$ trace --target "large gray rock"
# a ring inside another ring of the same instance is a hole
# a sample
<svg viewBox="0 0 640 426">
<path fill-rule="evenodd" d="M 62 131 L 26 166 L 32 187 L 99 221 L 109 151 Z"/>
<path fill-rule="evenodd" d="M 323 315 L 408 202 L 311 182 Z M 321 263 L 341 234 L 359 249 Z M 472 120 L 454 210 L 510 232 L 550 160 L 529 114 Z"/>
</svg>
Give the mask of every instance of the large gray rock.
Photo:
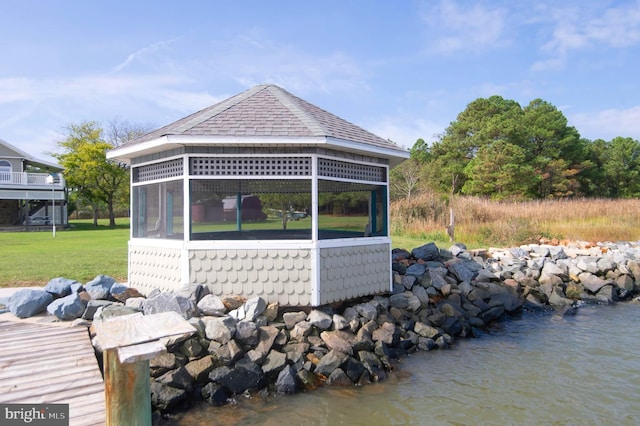
<svg viewBox="0 0 640 426">
<path fill-rule="evenodd" d="M 207 339 L 216 341 L 224 345 L 230 341 L 235 335 L 237 321 L 233 318 L 229 316 L 225 316 L 223 317 L 203 317 L 203 322 L 205 325 L 205 331 Z"/>
<path fill-rule="evenodd" d="M 261 367 L 265 375 L 270 376 L 280 372 L 286 365 L 287 357 L 285 353 L 275 350 L 271 350 L 268 354 Z"/>
<path fill-rule="evenodd" d="M 400 331 L 396 325 L 390 322 L 384 322 L 380 327 L 373 331 L 372 336 L 372 340 L 375 342 L 379 341 L 391 346 L 394 346 L 398 344 L 400 337 Z"/>
<path fill-rule="evenodd" d="M 427 261 L 433 260 L 437 260 L 440 256 L 440 252 L 436 244 L 432 242 L 419 247 L 412 250 L 412 255 L 417 259 L 421 259 Z"/>
<path fill-rule="evenodd" d="M 279 394 L 291 394 L 296 392 L 297 390 L 296 376 L 295 372 L 291 366 L 285 366 L 280 372 L 277 378 L 276 383 L 276 392 Z"/>
<path fill-rule="evenodd" d="M 243 305 L 236 309 L 229 312 L 229 315 L 239 320 L 243 320 L 254 321 L 266 310 L 267 304 L 265 300 L 260 297 L 253 297 L 255 298 L 248 299 Z"/>
<path fill-rule="evenodd" d="M 155 381 L 151 381 L 150 386 L 152 407 L 164 411 L 170 410 L 176 406 L 187 397 L 187 392 L 183 389 L 174 388 Z"/>
<path fill-rule="evenodd" d="M 212 355 L 209 355 L 202 358 L 194 360 L 186 364 L 184 368 L 192 378 L 195 382 L 202 382 L 208 377 L 208 373 L 214 368 L 213 359 Z"/>
<path fill-rule="evenodd" d="M 231 395 L 228 389 L 221 385 L 210 382 L 202 388 L 201 392 L 202 398 L 210 404 L 216 406 L 221 406 L 227 403 L 228 399 Z"/>
<path fill-rule="evenodd" d="M 307 314 L 301 310 L 297 312 L 285 312 L 283 315 L 283 320 L 287 329 L 289 330 L 293 329 L 296 324 L 307 319 Z"/>
<path fill-rule="evenodd" d="M 201 298 L 197 305 L 199 310 L 202 315 L 211 316 L 222 316 L 226 314 L 227 310 L 221 299 L 217 296 L 209 294 Z"/>
<path fill-rule="evenodd" d="M 251 347 L 256 345 L 258 341 L 259 334 L 259 330 L 255 322 L 250 321 L 246 320 L 242 320 L 237 322 L 235 326 L 236 330 L 234 339 L 235 338 L 238 343 L 247 347 Z"/>
<path fill-rule="evenodd" d="M 64 297 L 72 293 L 72 285 L 79 284 L 77 281 L 62 277 L 57 277 L 49 281 L 43 290 L 48 292 L 52 294 L 56 298 Z"/>
<path fill-rule="evenodd" d="M 85 290 L 90 295 L 92 299 L 101 299 L 106 300 L 110 298 L 110 290 L 112 286 L 116 281 L 115 279 L 109 276 L 105 275 L 98 275 L 92 280 L 85 284 Z"/>
<path fill-rule="evenodd" d="M 129 287 L 125 284 L 121 283 L 114 283 L 110 289 L 110 294 L 112 298 L 120 302 L 124 303 L 128 300 L 134 298 L 139 298 L 143 296 L 136 288 Z"/>
<path fill-rule="evenodd" d="M 475 276 L 478 273 L 472 269 L 476 269 L 470 265 L 476 262 L 470 262 L 459 259 L 455 259 L 446 263 L 448 268 L 448 269 L 453 276 L 457 278 L 457 281 L 464 282 L 470 282 Z"/>
<path fill-rule="evenodd" d="M 592 274 L 587 272 L 582 272 L 578 277 L 582 285 L 589 291 L 594 294 L 598 293 L 601 288 L 610 283 L 610 282 L 604 280 Z"/>
<path fill-rule="evenodd" d="M 413 276 L 417 278 L 421 277 L 425 272 L 426 270 L 426 266 L 422 264 L 416 263 L 415 263 L 406 268 L 406 275 Z"/>
<path fill-rule="evenodd" d="M 44 311 L 49 304 L 54 300 L 53 296 L 49 293 L 43 290 L 31 289 L 22 289 L 15 292 L 10 298 L 8 302 L 9 311 L 16 316 L 20 318 L 25 318 L 33 316 Z"/>
<path fill-rule="evenodd" d="M 325 376 L 329 376 L 332 372 L 346 362 L 349 356 L 343 352 L 334 350 L 332 350 L 324 356 L 316 366 L 315 373 L 321 374 Z"/>
<path fill-rule="evenodd" d="M 143 310 L 145 315 L 149 315 L 153 314 L 173 311 L 179 313 L 183 318 L 188 319 L 192 317 L 195 313 L 195 308 L 190 299 L 171 293 L 160 293 L 155 296 L 147 298 L 143 303 Z"/>
<path fill-rule="evenodd" d="M 47 307 L 47 312 L 62 320 L 73 320 L 81 317 L 85 311 L 87 302 L 81 298 L 79 294 L 75 293 L 52 301 Z"/>
<path fill-rule="evenodd" d="M 112 305 L 116 302 L 104 300 L 89 300 L 86 305 L 85 311 L 84 311 L 81 318 L 88 320 L 93 320 L 95 315 L 99 308 L 103 308 L 110 305 Z"/>
<path fill-rule="evenodd" d="M 355 308 L 359 315 L 368 320 L 375 320 L 377 317 L 377 308 L 373 304 L 369 303 L 362 303 L 355 306 Z"/>
<path fill-rule="evenodd" d="M 354 352 L 352 346 L 355 340 L 355 336 L 353 334 L 343 331 L 325 331 L 320 334 L 321 338 L 329 349 L 341 352 L 350 355 Z"/>
<path fill-rule="evenodd" d="M 235 364 L 234 368 L 222 367 L 216 368 L 210 372 L 209 377 L 211 381 L 222 385 L 226 387 L 236 394 L 240 394 L 249 389 L 260 389 L 264 384 L 265 376 L 260 367 L 256 364 L 248 360 L 243 358 Z"/>
<path fill-rule="evenodd" d="M 123 316 L 125 316 L 140 313 L 141 311 L 132 307 L 124 306 L 119 303 L 114 303 L 103 307 L 99 307 L 94 314 L 94 320 L 101 320 Z"/>
<path fill-rule="evenodd" d="M 173 293 L 179 296 L 185 297 L 190 300 L 194 306 L 205 296 L 211 292 L 208 287 L 201 284 L 194 283 L 190 283 L 185 285 L 179 289 L 174 291 Z"/>
<path fill-rule="evenodd" d="M 332 317 L 326 313 L 316 309 L 313 309 L 309 314 L 307 318 L 311 325 L 316 327 L 321 330 L 325 330 L 330 328 L 332 324 Z"/>
</svg>

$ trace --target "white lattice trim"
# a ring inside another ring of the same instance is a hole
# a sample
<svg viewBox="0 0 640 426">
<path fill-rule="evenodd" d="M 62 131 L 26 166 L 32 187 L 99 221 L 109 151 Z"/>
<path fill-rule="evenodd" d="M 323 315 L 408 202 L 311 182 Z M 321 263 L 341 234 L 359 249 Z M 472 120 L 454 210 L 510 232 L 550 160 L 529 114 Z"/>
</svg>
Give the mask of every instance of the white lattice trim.
<svg viewBox="0 0 640 426">
<path fill-rule="evenodd" d="M 190 159 L 190 174 L 201 176 L 311 176 L 311 157 L 194 157 Z"/>
<path fill-rule="evenodd" d="M 183 176 L 183 159 L 181 158 L 175 159 L 147 165 L 136 167 L 133 168 L 133 181 L 134 183 L 151 181 L 154 180 L 174 177 Z"/>
<path fill-rule="evenodd" d="M 323 158 L 319 158 L 318 163 L 318 175 L 320 176 L 336 178 L 349 179 L 377 182 L 386 182 L 386 169 L 382 167 L 341 161 Z"/>
</svg>

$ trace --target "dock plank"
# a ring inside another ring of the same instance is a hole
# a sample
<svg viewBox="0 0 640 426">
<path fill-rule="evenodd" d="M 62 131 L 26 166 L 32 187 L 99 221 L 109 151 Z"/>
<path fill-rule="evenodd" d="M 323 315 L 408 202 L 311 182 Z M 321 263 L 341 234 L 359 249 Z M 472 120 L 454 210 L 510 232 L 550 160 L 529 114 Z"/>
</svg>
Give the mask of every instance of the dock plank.
<svg viewBox="0 0 640 426">
<path fill-rule="evenodd" d="M 9 321 L 0 321 L 0 403 L 69 403 L 70 425 L 79 426 L 102 425 L 106 422 L 104 384 L 87 329 L 80 327 L 66 327 Z"/>
</svg>

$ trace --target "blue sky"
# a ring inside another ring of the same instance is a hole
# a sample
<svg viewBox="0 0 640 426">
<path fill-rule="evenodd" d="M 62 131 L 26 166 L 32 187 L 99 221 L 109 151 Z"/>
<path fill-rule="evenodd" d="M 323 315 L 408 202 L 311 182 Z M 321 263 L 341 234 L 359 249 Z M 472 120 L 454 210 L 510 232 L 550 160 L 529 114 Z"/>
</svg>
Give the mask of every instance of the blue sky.
<svg viewBox="0 0 640 426">
<path fill-rule="evenodd" d="M 525 105 L 539 97 L 558 107 L 584 138 L 592 139 L 625 136 L 640 140 L 640 0 L 612 1 L 567 0 L 475 1 L 452 0 L 194 1 L 118 1 L 4 0 L 1 8 L 0 43 L 0 138 L 46 161 L 48 152 L 57 151 L 56 142 L 64 138 L 66 125 L 91 120 L 104 123 L 116 119 L 161 126 L 259 84 L 274 83 L 298 96 L 402 146 L 411 147 L 418 137 L 433 142 L 472 100 L 497 94 Z"/>
</svg>

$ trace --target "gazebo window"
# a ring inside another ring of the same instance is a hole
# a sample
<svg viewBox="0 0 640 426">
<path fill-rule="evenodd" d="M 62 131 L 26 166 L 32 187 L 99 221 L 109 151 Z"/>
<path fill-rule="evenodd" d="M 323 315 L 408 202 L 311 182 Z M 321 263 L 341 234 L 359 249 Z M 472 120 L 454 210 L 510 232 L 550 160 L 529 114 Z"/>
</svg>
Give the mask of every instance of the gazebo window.
<svg viewBox="0 0 640 426">
<path fill-rule="evenodd" d="M 191 179 L 190 184 L 191 218 L 191 240 L 211 240 L 226 239 L 231 240 L 254 239 L 311 239 L 311 218 L 308 213 L 311 207 L 311 179 Z"/>
<path fill-rule="evenodd" d="M 143 238 L 183 239 L 184 233 L 183 201 L 184 197 L 182 180 L 176 180 L 132 187 L 132 237 Z"/>
<path fill-rule="evenodd" d="M 344 182 L 336 182 L 319 180 L 319 194 L 318 217 L 319 239 L 354 238 L 386 235 L 386 187 L 382 185 L 374 185 Z"/>
</svg>

